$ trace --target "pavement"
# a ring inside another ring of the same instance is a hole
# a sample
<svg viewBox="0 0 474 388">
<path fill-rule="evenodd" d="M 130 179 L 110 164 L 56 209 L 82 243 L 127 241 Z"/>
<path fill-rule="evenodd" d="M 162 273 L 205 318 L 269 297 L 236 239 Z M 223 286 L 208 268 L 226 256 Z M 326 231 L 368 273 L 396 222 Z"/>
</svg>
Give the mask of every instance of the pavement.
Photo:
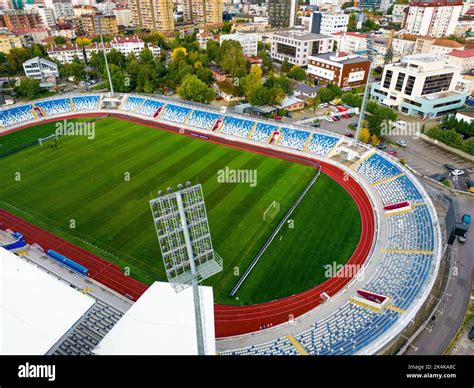
<svg viewBox="0 0 474 388">
<path fill-rule="evenodd" d="M 453 349 L 450 354 L 453 355 L 474 355 L 474 341 L 468 338 L 468 334 L 471 328 L 474 324 L 474 319 L 469 322 L 466 325 L 456 345 Z"/>
<path fill-rule="evenodd" d="M 437 309 L 434 313 L 435 319 L 430 321 L 426 327 L 412 343 L 405 353 L 411 355 L 441 355 L 446 349 L 457 332 L 462 323 L 469 303 L 472 286 L 474 239 L 474 233 L 472 227 L 468 232 L 468 236 L 467 240 L 464 244 L 457 241 L 454 243 L 455 255 L 455 259 L 452 269 L 452 275 L 448 280 L 447 288 L 441 297 L 441 301 Z M 462 195 L 453 196 L 455 201 L 456 217 L 459 220 L 464 213 L 472 213 L 474 206 L 474 197 L 470 197 Z M 469 354 L 474 354 L 473 348 Z"/>
</svg>

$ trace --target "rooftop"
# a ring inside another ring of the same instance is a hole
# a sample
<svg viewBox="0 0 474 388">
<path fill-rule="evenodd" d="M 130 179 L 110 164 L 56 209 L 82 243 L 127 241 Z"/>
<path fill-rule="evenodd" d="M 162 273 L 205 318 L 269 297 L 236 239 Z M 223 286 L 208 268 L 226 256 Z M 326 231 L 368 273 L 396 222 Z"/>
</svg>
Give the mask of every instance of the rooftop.
<svg viewBox="0 0 474 388">
<path fill-rule="evenodd" d="M 282 32 L 275 32 L 273 35 L 292 39 L 302 41 L 312 41 L 322 39 L 330 38 L 330 36 L 312 33 L 299 31 L 284 31 Z"/>
<path fill-rule="evenodd" d="M 474 49 L 471 49 L 467 50 L 455 50 L 451 51 L 448 55 L 453 56 L 451 57 L 466 58 L 474 57 Z"/>
<path fill-rule="evenodd" d="M 335 55 L 335 53 L 331 52 L 329 53 L 322 54 L 315 56 L 309 56 L 312 58 L 318 59 L 322 59 L 343 64 L 350 64 L 355 63 L 366 62 L 370 61 L 367 58 L 353 54 L 347 54 L 343 52 L 340 52 Z"/>
</svg>

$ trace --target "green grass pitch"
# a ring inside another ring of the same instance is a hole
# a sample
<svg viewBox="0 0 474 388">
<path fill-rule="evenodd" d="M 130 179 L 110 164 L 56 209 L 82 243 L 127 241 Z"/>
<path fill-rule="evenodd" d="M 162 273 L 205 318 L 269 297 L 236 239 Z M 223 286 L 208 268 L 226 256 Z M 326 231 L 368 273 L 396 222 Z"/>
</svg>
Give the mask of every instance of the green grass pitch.
<svg viewBox="0 0 474 388">
<path fill-rule="evenodd" d="M 160 253 L 148 201 L 158 190 L 189 181 L 202 183 L 214 247 L 224 261 L 224 271 L 204 283 L 213 286 L 216 302 L 231 304 L 259 303 L 303 291 L 325 280 L 323 264 L 345 263 L 356 247 L 360 235 L 361 223 L 357 207 L 345 190 L 325 175 L 321 175 L 291 216 L 293 223 L 283 228 L 237 294 L 238 299 L 228 297 L 229 292 L 278 223 L 314 174 L 311 167 L 207 142 L 128 122 L 109 118 L 96 122 L 96 139 L 76 136 L 61 136 L 57 150 L 48 146 L 34 146 L 0 159 L 0 206 L 62 237 L 130 270 L 130 275 L 146 283 L 165 279 Z M 48 123 L 0 137 L 0 150 L 4 151 L 53 133 L 55 123 Z M 247 183 L 219 183 L 218 171 L 225 168 L 257 171 L 257 184 L 253 187 Z M 263 221 L 263 213 L 274 200 L 280 202 L 281 210 L 271 224 Z"/>
</svg>

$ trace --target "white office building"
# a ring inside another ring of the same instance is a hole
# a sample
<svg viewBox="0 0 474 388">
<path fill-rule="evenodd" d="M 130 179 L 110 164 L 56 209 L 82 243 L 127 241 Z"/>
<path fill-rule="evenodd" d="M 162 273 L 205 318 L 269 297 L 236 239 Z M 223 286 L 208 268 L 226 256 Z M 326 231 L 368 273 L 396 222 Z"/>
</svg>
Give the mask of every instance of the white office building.
<svg viewBox="0 0 474 388">
<path fill-rule="evenodd" d="M 432 118 L 452 113 L 464 105 L 468 94 L 456 91 L 456 86 L 461 68 L 446 64 L 442 57 L 436 54 L 419 54 L 402 58 L 401 62 L 385 66 L 382 78 L 380 83 L 372 84 L 371 94 L 379 103 L 396 108 L 409 115 L 417 116 L 424 119 Z"/>
<path fill-rule="evenodd" d="M 334 37 L 306 32 L 296 31 L 288 31 L 286 32 L 277 32 L 271 35 L 271 55 L 273 59 L 282 62 L 286 59 L 289 63 L 303 67 L 308 65 L 308 57 L 311 55 L 315 55 L 327 53 L 333 51 Z"/>
<path fill-rule="evenodd" d="M 325 13 L 321 12 L 314 12 L 310 15 L 301 18 L 303 27 L 306 31 L 313 33 L 327 35 L 333 34 L 339 32 L 346 32 L 347 30 L 349 19 L 349 14 L 340 13 L 332 12 Z"/>
</svg>

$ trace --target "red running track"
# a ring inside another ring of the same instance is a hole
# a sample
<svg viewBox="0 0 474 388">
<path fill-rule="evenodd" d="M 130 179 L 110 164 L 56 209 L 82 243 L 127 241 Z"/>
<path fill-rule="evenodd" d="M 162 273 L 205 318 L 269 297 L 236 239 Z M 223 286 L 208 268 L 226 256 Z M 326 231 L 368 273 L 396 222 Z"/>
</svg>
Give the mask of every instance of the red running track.
<svg viewBox="0 0 474 388">
<path fill-rule="evenodd" d="M 145 291 L 149 287 L 134 279 L 123 274 L 120 267 L 77 246 L 26 221 L 0 208 L 0 227 L 3 229 L 9 229 L 20 232 L 25 236 L 26 240 L 29 244 L 36 243 L 40 245 L 45 251 L 52 249 L 65 256 L 88 268 L 90 277 L 107 286 L 117 292 L 123 295 L 127 295 L 136 301 Z"/>
<path fill-rule="evenodd" d="M 265 327 L 273 326 L 286 322 L 311 310 L 323 302 L 320 294 L 324 292 L 330 296 L 334 296 L 350 282 L 354 275 L 353 266 L 361 267 L 370 253 L 374 239 L 375 219 L 371 202 L 363 188 L 351 177 L 334 165 L 317 160 L 321 167 L 321 171 L 330 177 L 347 190 L 357 205 L 361 218 L 361 234 L 359 242 L 352 256 L 336 276 L 304 292 L 274 301 L 250 306 L 215 305 L 215 319 L 216 337 L 225 337 L 258 331 Z M 135 301 L 146 290 L 147 286 L 123 274 L 118 266 L 110 263 L 99 257 L 5 211 L 0 208 L 0 222 L 10 229 L 24 233 L 28 242 L 38 242 L 45 250 L 52 249 L 89 268 L 91 277 L 123 295 L 130 295 Z M 236 148 L 306 164 L 314 165 L 315 160 L 309 157 L 296 157 L 292 154 L 272 150 L 254 145 L 229 141 L 209 133 L 207 140 Z M 181 128 L 121 114 L 108 114 L 118 118 L 177 133 Z M 75 114 L 43 121 L 43 122 L 56 121 L 65 118 L 104 116 L 104 114 Z M 179 133 L 189 136 L 192 131 L 186 130 Z M 24 128 L 32 124 L 11 130 L 8 133 Z"/>
</svg>

